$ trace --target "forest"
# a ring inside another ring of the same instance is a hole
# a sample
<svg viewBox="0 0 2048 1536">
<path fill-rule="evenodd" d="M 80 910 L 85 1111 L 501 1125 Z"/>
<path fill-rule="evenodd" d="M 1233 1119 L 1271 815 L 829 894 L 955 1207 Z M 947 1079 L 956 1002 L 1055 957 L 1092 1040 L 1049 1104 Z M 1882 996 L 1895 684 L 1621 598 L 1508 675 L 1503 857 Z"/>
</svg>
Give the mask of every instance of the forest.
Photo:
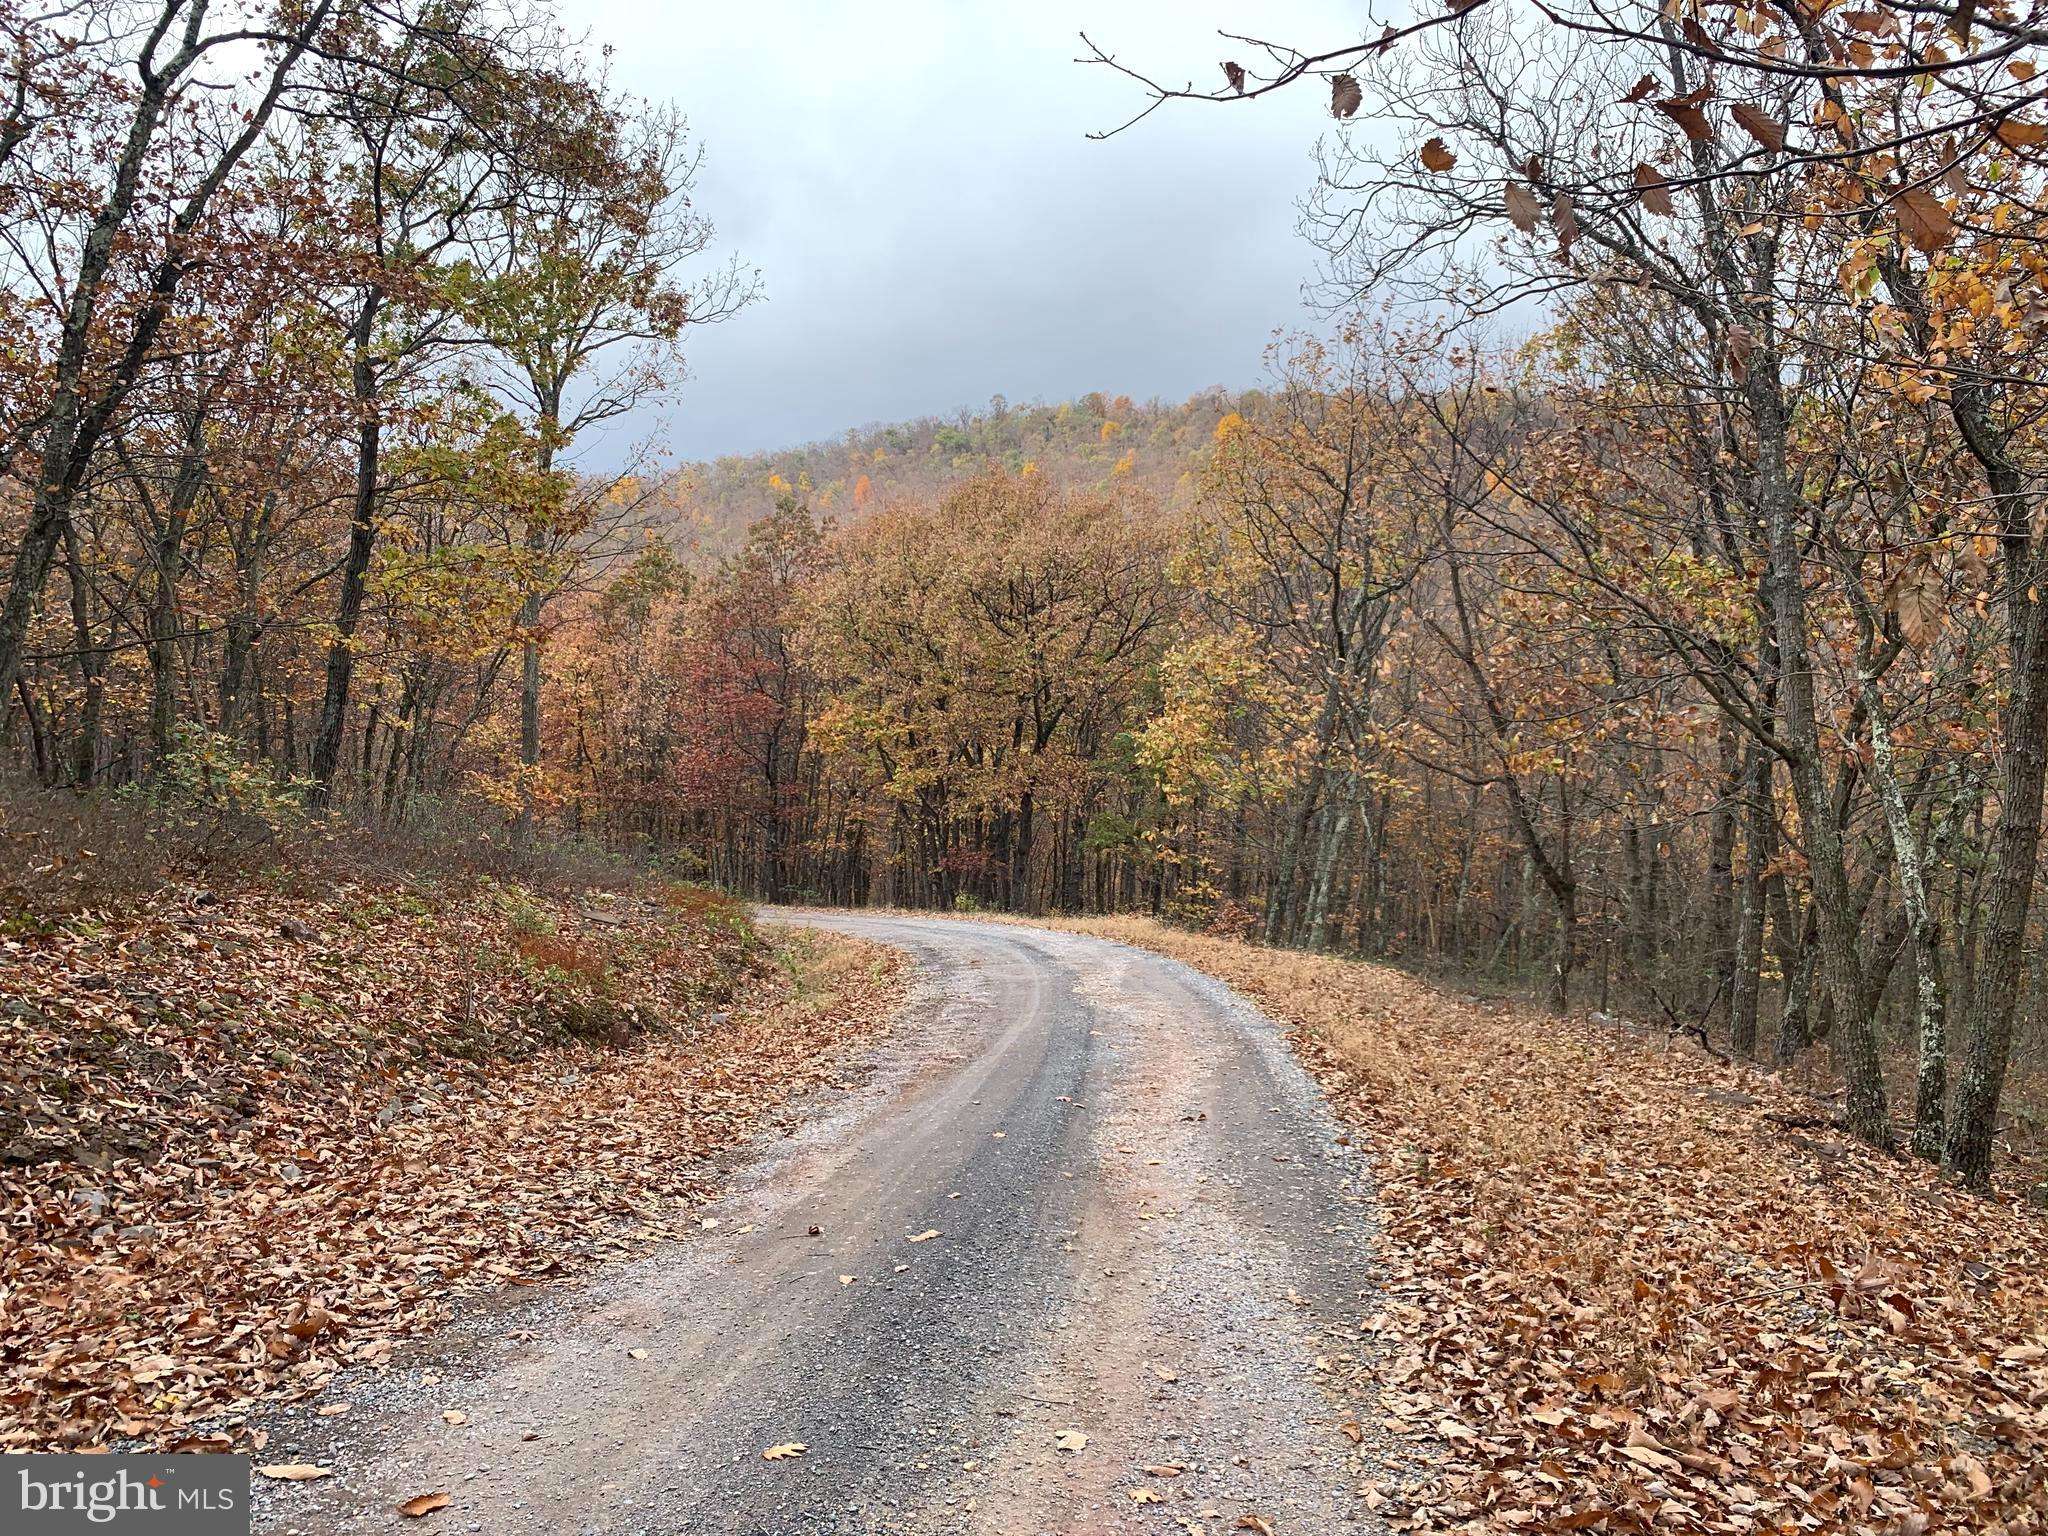
<svg viewBox="0 0 2048 1536">
<path fill-rule="evenodd" d="M 604 427 L 675 383 L 694 328 L 744 315 L 757 277 L 710 254 L 712 223 L 692 195 L 702 152 L 673 108 L 625 93 L 545 12 L 483 0 L 244 7 L 97 0 L 54 19 L 10 2 L 0 178 L 0 460 L 6 575 L 0 654 L 10 816 L 84 797 L 214 814 L 217 835 L 320 817 L 370 836 L 593 850 L 774 902 L 1152 915 L 1273 945 L 1383 958 L 1651 1021 L 1741 1058 L 1829 1063 L 1849 1127 L 1985 1185 L 2002 1105 L 2038 1103 L 2048 967 L 2038 889 L 2048 734 L 2048 541 L 2041 414 L 2048 363 L 2048 165 L 2035 32 L 2004 8 L 1630 10 L 1627 25 L 1542 28 L 1499 5 L 1461 6 L 1364 47 L 1260 46 L 1284 68 L 1179 91 L 1098 50 L 1157 130 L 1266 90 L 1329 89 L 1333 123 L 1307 219 L 1327 259 L 1328 315 L 1276 339 L 1258 387 L 1143 405 L 1115 393 L 855 430 L 829 445 L 686 467 L 583 452 Z"/>
<path fill-rule="evenodd" d="M 648 17 L 577 0 L 0 0 L 0 1455 L 0 1514 L 33 1521 L 136 1466 L 227 1480 L 252 1531 L 1109 1533 L 2043 1536 L 2048 1522 L 2048 137 L 2048 0 L 1465 0 L 1334 14 L 1327 36 L 1185 35 L 1187 6 L 1057 7 L 761 4 Z M 1303 303 L 1264 314 L 1250 172 L 1276 144 L 1302 162 Z M 851 396 L 908 415 L 757 453 Z"/>
</svg>

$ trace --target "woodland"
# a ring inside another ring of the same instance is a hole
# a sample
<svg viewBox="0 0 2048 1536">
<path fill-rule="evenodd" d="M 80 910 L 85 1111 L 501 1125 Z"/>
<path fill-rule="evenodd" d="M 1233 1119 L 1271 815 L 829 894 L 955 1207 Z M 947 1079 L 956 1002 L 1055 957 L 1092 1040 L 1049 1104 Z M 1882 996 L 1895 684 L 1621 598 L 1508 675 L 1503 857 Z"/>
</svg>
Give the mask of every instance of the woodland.
<svg viewBox="0 0 2048 1536">
<path fill-rule="evenodd" d="M 1552 12 L 1478 0 L 1359 39 L 1232 39 L 1215 87 L 1173 87 L 1084 41 L 1084 62 L 1119 75 L 1142 134 L 1276 90 L 1327 91 L 1332 119 L 1306 221 L 1324 256 L 1328 317 L 1277 339 L 1258 387 L 1171 404 L 1107 394 L 853 431 L 832 444 L 664 471 L 654 453 L 603 469 L 583 445 L 676 382 L 694 327 L 744 317 L 756 275 L 717 260 L 693 190 L 701 152 L 674 107 L 629 96 L 547 11 L 490 0 L 308 0 L 295 4 L 96 0 L 58 11 L 0 0 L 0 335 L 0 737 L 21 924 L 47 922 L 28 889 L 95 898 L 51 827 L 102 804 L 215 851 L 331 827 L 393 850 L 568 851 L 778 902 L 1153 916 L 1270 945 L 1383 959 L 1650 1022 L 1737 1059 L 1824 1064 L 1849 1130 L 1988 1188 L 2001 1127 L 2032 1124 L 2048 1018 L 2048 915 L 2037 900 L 2048 745 L 2048 207 L 2041 15 L 2027 5 L 1747 5 Z"/>
</svg>

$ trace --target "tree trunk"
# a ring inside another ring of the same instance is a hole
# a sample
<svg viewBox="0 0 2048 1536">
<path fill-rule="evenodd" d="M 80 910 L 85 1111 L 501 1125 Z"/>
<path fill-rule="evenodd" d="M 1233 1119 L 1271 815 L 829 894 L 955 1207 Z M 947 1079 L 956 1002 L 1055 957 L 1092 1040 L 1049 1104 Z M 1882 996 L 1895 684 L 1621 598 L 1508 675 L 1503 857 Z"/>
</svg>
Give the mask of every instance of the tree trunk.
<svg viewBox="0 0 2048 1536">
<path fill-rule="evenodd" d="M 1893 846 L 1899 888 L 1906 915 L 1915 986 L 1916 1028 L 1919 1055 L 1916 1085 L 1916 1114 L 1912 1148 L 1916 1154 L 1933 1161 L 1941 1157 L 1946 1090 L 1946 1037 L 1940 964 L 1940 936 L 1931 910 L 1924 879 L 1924 852 L 1897 777 L 1885 705 L 1874 680 L 1866 674 L 1861 680 L 1872 752 L 1871 772 Z"/>
<path fill-rule="evenodd" d="M 531 839 L 541 758 L 541 653 L 539 629 L 547 597 L 542 571 L 547 549 L 547 522 L 538 512 L 529 518 L 525 541 L 532 568 L 525 574 L 528 586 L 519 611 L 521 634 L 520 761 L 525 774 L 520 809 L 514 828 L 514 842 L 523 845 Z M 537 464 L 543 480 L 551 474 L 559 426 L 559 396 L 549 395 L 543 398 L 538 425 Z"/>
<path fill-rule="evenodd" d="M 323 809 L 331 804 L 334 778 L 340 759 L 354 665 L 354 644 L 375 543 L 382 424 L 378 404 L 378 375 L 369 349 L 383 295 L 373 287 L 367 295 L 353 329 L 352 394 L 359 417 L 349 544 L 342 569 L 333 640 L 328 651 L 322 709 L 311 753 L 312 804 Z"/>
<path fill-rule="evenodd" d="M 63 532 L 74 642 L 78 649 L 82 688 L 81 718 L 72 746 L 72 784 L 79 790 L 89 789 L 97 782 L 101 766 L 100 755 L 105 697 L 105 655 L 94 639 L 91 608 L 91 590 L 75 524 L 67 520 Z"/>
<path fill-rule="evenodd" d="M 1337 870 L 1349 841 L 1354 811 L 1351 777 L 1347 774 L 1340 776 L 1321 831 L 1307 914 L 1307 945 L 1313 952 L 1324 952 L 1329 948 L 1332 899 Z"/>
<path fill-rule="evenodd" d="M 1821 940 L 1821 963 L 1843 1032 L 1847 1088 L 1846 1121 L 1852 1133 L 1888 1151 L 1893 1142 L 1877 1039 L 1871 1019 L 1858 1011 L 1857 918 L 1848 887 L 1841 831 L 1827 787 L 1816 715 L 1799 531 L 1794 518 L 1798 497 L 1787 475 L 1784 454 L 1787 426 L 1775 354 L 1766 359 L 1760 350 L 1747 375 L 1747 392 L 1755 420 L 1758 449 L 1758 480 L 1768 541 L 1770 609 L 1781 668 L 1781 705 L 1786 741 L 1785 757 L 1805 837 Z"/>
<path fill-rule="evenodd" d="M 1772 760 L 1761 748 L 1751 747 L 1743 772 L 1746 831 L 1742 873 L 1737 887 L 1738 903 L 1734 970 L 1729 1008 L 1732 1050 L 1743 1059 L 1753 1059 L 1756 1054 L 1765 914 L 1762 872 L 1768 837 L 1764 824 L 1769 814 L 1769 782 Z"/>
<path fill-rule="evenodd" d="M 1550 999 L 1551 1006 L 1558 1013 L 1569 1012 L 1572 978 L 1575 970 L 1577 930 L 1577 888 L 1574 881 L 1551 887 L 1557 927 L 1557 943 Z"/>
<path fill-rule="evenodd" d="M 1790 1064 L 1813 1043 L 1812 1009 L 1818 959 L 1818 940 L 1809 923 L 1808 932 L 1798 949 L 1796 962 L 1785 974 L 1784 994 L 1774 1055 L 1780 1065 Z"/>
<path fill-rule="evenodd" d="M 1709 894 L 1708 957 L 1710 964 L 1710 995 L 1713 1011 L 1725 1011 L 1731 1019 L 1740 941 L 1737 932 L 1736 896 L 1733 873 L 1738 809 L 1743 787 L 1743 766 L 1734 720 L 1724 718 L 1719 739 L 1722 779 L 1711 817 L 1708 858 Z"/>
<path fill-rule="evenodd" d="M 155 583 L 150 615 L 149 659 L 152 673 L 151 732 L 154 760 L 159 769 L 170 755 L 176 727 L 175 683 L 177 674 L 178 590 L 183 573 L 185 536 L 191 512 L 204 485 L 207 469 L 204 453 L 203 421 L 195 410 L 154 548 Z"/>
</svg>

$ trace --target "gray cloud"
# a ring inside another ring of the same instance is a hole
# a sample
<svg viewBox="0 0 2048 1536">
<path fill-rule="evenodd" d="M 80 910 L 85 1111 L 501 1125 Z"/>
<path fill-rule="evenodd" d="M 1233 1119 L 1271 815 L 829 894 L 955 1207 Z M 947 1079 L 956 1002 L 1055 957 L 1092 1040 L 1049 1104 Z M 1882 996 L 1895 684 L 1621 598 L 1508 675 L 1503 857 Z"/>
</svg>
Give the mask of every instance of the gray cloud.
<svg viewBox="0 0 2048 1536">
<path fill-rule="evenodd" d="M 622 0 L 567 0 L 569 21 L 613 49 L 619 84 L 680 103 L 709 154 L 697 201 L 719 226 L 718 247 L 761 268 L 766 302 L 691 337 L 690 378 L 674 400 L 641 414 L 621 431 L 660 439 L 683 459 L 750 451 L 830 436 L 850 426 L 982 405 L 991 397 L 1063 399 L 1090 390 L 1176 398 L 1209 384 L 1251 383 L 1271 330 L 1308 321 L 1300 296 L 1315 254 L 1295 233 L 1295 202 L 1311 183 L 1310 147 L 1329 122 L 1313 85 L 1233 107 L 1173 106 L 1107 143 L 1084 138 L 1143 104 L 1131 82 L 1072 63 L 1083 26 L 1104 46 L 1175 79 L 1208 83 L 1225 51 L 1215 29 L 1256 25 L 1268 35 L 1323 42 L 1357 33 L 1356 8 L 1318 0 L 1004 4 L 925 1 L 855 5 L 772 0 L 661 12 Z M 619 432 L 595 453 L 623 449 Z"/>
</svg>

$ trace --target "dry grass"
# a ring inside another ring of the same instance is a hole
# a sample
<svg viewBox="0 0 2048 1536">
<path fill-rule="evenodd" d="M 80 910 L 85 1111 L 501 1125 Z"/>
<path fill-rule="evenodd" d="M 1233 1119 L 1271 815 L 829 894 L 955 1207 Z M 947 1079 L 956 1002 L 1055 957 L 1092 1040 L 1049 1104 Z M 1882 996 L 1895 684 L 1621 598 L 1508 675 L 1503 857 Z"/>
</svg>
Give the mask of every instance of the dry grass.
<svg viewBox="0 0 2048 1536">
<path fill-rule="evenodd" d="M 552 840 L 516 846 L 503 825 L 453 821 L 400 828 L 360 826 L 341 815 L 285 814 L 261 816 L 187 804 L 161 804 L 127 793 L 50 790 L 0 775 L 0 926 L 23 928 L 61 922 L 80 913 L 131 906 L 167 888 L 206 886 L 226 891 L 257 882 L 274 894 L 316 899 L 339 883 L 408 886 L 424 891 L 482 880 L 516 883 L 557 897 L 636 890 L 648 883 L 634 860 L 589 847 Z M 667 901 L 685 918 L 743 916 L 742 904 L 698 886 L 669 886 Z"/>
<path fill-rule="evenodd" d="M 515 950 L 529 964 L 592 982 L 601 982 L 606 973 L 604 958 L 587 946 L 555 934 L 518 931 L 510 936 Z"/>
</svg>

